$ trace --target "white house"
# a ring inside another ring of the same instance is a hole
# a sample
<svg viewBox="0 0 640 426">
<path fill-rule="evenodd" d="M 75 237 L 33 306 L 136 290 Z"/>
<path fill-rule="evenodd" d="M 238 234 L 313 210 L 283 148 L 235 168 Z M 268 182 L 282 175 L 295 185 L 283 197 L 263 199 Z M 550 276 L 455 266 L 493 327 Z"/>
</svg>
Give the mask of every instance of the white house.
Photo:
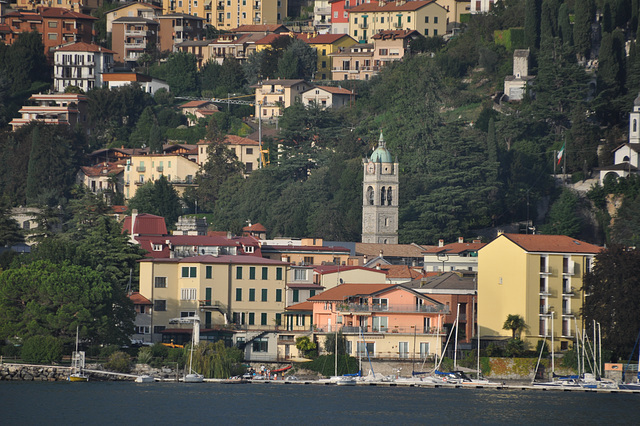
<svg viewBox="0 0 640 426">
<path fill-rule="evenodd" d="M 351 99 L 354 95 L 352 91 L 340 87 L 318 86 L 309 89 L 302 94 L 302 103 L 305 105 L 310 105 L 315 104 L 324 109 L 327 108 L 339 108 L 344 106 L 348 106 Z"/>
<path fill-rule="evenodd" d="M 104 82 L 103 86 L 111 89 L 135 83 L 139 84 L 142 89 L 153 96 L 158 90 L 163 88 L 169 91 L 169 85 L 164 81 L 141 74 L 132 72 L 120 72 L 118 73 L 107 73 L 102 76 Z"/>
<path fill-rule="evenodd" d="M 86 92 L 96 87 L 101 87 L 103 83 L 102 75 L 110 71 L 114 63 L 113 58 L 114 51 L 110 50 L 98 45 L 81 42 L 60 46 L 54 53 L 54 86 L 56 92 L 63 92 L 69 86 L 76 86 Z"/>
<path fill-rule="evenodd" d="M 640 168 L 640 162 L 639 158 L 640 150 L 640 92 L 638 96 L 634 101 L 633 109 L 629 116 L 629 131 L 628 142 L 617 147 L 614 151 L 614 165 L 600 169 L 600 183 L 603 184 L 606 177 L 613 175 L 617 177 L 626 177 L 633 173 L 637 174 Z"/>
</svg>

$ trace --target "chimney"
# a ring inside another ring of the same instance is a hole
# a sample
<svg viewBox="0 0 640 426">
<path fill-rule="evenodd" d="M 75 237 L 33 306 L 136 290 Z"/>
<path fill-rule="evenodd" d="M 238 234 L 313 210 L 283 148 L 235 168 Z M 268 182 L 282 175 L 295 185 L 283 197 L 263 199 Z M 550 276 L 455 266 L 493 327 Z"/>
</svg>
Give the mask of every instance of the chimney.
<svg viewBox="0 0 640 426">
<path fill-rule="evenodd" d="M 137 244 L 137 242 L 134 237 L 135 236 L 134 231 L 135 227 L 135 223 L 137 218 L 138 213 L 137 209 L 133 209 L 132 211 L 131 218 L 131 226 L 130 239 L 132 243 Z"/>
<path fill-rule="evenodd" d="M 442 239 L 440 239 L 438 243 L 438 247 L 443 247 L 444 245 L 444 240 Z"/>
<path fill-rule="evenodd" d="M 481 243 L 481 240 L 477 239 L 475 239 L 471 242 L 476 243 Z"/>
<path fill-rule="evenodd" d="M 463 242 L 464 244 L 464 237 L 460 237 L 462 236 L 458 237 L 458 243 L 462 244 Z"/>
</svg>

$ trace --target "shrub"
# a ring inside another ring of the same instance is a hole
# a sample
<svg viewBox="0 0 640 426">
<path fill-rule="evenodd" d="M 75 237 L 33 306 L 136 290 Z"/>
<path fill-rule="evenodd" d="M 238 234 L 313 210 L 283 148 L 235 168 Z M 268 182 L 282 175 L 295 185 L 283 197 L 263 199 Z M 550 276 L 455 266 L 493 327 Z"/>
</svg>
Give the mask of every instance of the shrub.
<svg viewBox="0 0 640 426">
<path fill-rule="evenodd" d="M 147 347 L 141 347 L 138 352 L 137 359 L 138 363 L 145 364 L 149 364 L 153 358 L 151 348 Z"/>
<path fill-rule="evenodd" d="M 120 349 L 118 346 L 114 345 L 109 345 L 101 348 L 99 353 L 99 357 L 102 358 L 109 358 L 109 357 Z"/>
<path fill-rule="evenodd" d="M 503 350 L 501 347 L 494 343 L 490 343 L 484 351 L 486 357 L 499 357 L 503 356 Z"/>
<path fill-rule="evenodd" d="M 105 368 L 112 371 L 123 373 L 127 373 L 131 371 L 131 366 L 130 357 L 126 353 L 119 351 L 110 354 L 108 361 L 104 365 Z"/>
<path fill-rule="evenodd" d="M 62 360 L 63 348 L 63 343 L 59 340 L 52 336 L 33 336 L 25 341 L 24 345 L 21 352 L 22 359 L 27 362 L 40 363 L 45 362 L 50 363 Z"/>
<path fill-rule="evenodd" d="M 165 346 L 160 343 L 155 343 L 151 348 L 152 353 L 153 357 L 165 359 L 163 358 L 166 358 L 169 352 L 169 347 Z"/>
<path fill-rule="evenodd" d="M 9 344 L 7 345 L 2 347 L 2 354 L 4 357 L 15 358 L 19 357 L 21 352 L 21 347 L 13 344 Z"/>
<path fill-rule="evenodd" d="M 510 357 L 519 357 L 525 352 L 524 341 L 517 339 L 510 339 L 507 343 L 505 350 L 505 356 Z"/>
</svg>

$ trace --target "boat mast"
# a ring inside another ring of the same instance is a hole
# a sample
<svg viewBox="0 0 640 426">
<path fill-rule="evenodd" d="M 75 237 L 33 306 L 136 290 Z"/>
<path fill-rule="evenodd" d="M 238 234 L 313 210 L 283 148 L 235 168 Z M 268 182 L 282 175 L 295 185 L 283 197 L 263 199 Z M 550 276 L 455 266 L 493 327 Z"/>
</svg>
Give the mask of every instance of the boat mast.
<svg viewBox="0 0 640 426">
<path fill-rule="evenodd" d="M 553 321 L 554 317 L 554 313 L 555 312 L 551 311 L 551 342 L 552 356 L 551 360 L 552 362 L 552 374 L 555 374 L 555 356 L 554 337 L 554 326 Z"/>
<path fill-rule="evenodd" d="M 338 369 L 337 365 L 338 359 L 338 333 L 337 328 L 336 326 L 335 341 L 335 355 L 334 366 L 335 376 L 338 376 L 338 372 L 337 374 Z"/>
<path fill-rule="evenodd" d="M 454 370 L 457 370 L 457 347 L 458 337 L 459 319 L 459 315 L 460 305 L 458 302 L 457 306 L 456 323 L 455 333 L 454 350 Z"/>
</svg>

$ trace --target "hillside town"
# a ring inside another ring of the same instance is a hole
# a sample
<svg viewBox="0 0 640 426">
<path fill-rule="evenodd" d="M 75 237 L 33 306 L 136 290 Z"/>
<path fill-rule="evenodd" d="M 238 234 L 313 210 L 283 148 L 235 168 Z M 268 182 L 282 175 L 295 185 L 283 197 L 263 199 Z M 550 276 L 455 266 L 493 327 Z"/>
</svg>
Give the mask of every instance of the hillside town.
<svg viewBox="0 0 640 426">
<path fill-rule="evenodd" d="M 0 306 L 2 354 L 15 356 L 31 340 L 51 338 L 75 364 L 93 346 L 190 348 L 210 343 L 238 349 L 242 361 L 253 367 L 267 363 L 275 370 L 330 354 L 339 354 L 392 366 L 409 362 L 476 359 L 493 354 L 515 357 L 552 350 L 551 361 L 576 356 L 579 376 L 586 367 L 575 353 L 592 358 L 591 373 L 604 377 L 606 369 L 630 371 L 627 360 L 639 330 L 637 266 L 640 129 L 640 65 L 635 46 L 639 13 L 637 2 L 588 1 L 589 7 L 562 0 L 393 0 L 257 0 L 130 2 L 0 0 L 0 70 L 0 122 L 4 169 L 0 177 Z M 465 65 L 465 34 L 483 34 L 475 63 Z M 606 359 L 594 348 L 605 343 Z"/>
</svg>

